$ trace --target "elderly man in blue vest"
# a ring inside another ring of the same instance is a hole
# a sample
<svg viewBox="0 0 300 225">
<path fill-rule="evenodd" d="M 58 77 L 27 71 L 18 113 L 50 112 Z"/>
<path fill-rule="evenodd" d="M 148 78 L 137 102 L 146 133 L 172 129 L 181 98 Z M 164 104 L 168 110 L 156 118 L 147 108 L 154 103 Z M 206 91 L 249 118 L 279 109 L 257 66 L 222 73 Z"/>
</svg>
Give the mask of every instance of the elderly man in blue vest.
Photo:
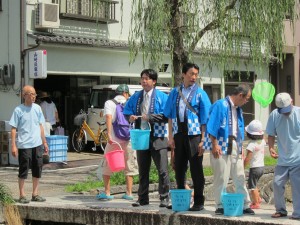
<svg viewBox="0 0 300 225">
<path fill-rule="evenodd" d="M 241 107 L 248 102 L 251 96 L 251 88 L 246 84 L 241 84 L 233 89 L 231 94 L 225 98 L 219 100 L 213 104 L 210 110 L 209 117 L 207 124 L 206 136 L 203 148 L 211 150 L 210 162 L 214 173 L 214 180 L 213 185 L 216 207 L 215 215 L 224 215 L 224 210 L 221 197 L 223 192 L 226 188 L 229 180 L 229 176 L 231 176 L 235 185 L 236 193 L 244 194 L 244 201 L 243 214 L 255 215 L 254 211 L 250 207 L 250 197 L 245 182 L 245 177 L 243 160 L 242 155 L 242 142 L 244 139 L 244 121 Z"/>
</svg>

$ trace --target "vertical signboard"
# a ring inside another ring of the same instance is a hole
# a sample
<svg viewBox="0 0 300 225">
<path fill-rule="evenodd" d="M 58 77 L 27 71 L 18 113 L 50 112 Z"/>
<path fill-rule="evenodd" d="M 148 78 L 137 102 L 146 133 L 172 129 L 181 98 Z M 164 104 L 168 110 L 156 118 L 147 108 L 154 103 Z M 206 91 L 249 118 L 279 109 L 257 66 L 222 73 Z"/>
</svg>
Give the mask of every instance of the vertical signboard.
<svg viewBox="0 0 300 225">
<path fill-rule="evenodd" d="M 38 51 L 33 51 L 29 52 L 29 78 L 38 79 L 38 78 L 43 79 L 47 78 L 47 51 L 45 50 L 36 50 Z"/>
</svg>

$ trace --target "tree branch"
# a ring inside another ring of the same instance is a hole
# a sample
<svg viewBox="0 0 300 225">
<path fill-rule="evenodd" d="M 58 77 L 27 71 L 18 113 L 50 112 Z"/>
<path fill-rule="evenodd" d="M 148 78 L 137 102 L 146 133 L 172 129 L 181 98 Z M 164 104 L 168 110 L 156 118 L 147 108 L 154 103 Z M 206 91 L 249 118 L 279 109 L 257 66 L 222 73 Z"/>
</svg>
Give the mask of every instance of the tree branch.
<svg viewBox="0 0 300 225">
<path fill-rule="evenodd" d="M 191 52 L 195 49 L 197 44 L 199 41 L 207 31 L 215 30 L 216 29 L 220 27 L 220 22 L 226 17 L 226 13 L 230 10 L 233 9 L 238 0 L 232 0 L 231 3 L 226 6 L 223 11 L 219 17 L 213 20 L 209 23 L 201 30 L 198 32 L 194 39 L 189 48 L 189 52 Z"/>
</svg>

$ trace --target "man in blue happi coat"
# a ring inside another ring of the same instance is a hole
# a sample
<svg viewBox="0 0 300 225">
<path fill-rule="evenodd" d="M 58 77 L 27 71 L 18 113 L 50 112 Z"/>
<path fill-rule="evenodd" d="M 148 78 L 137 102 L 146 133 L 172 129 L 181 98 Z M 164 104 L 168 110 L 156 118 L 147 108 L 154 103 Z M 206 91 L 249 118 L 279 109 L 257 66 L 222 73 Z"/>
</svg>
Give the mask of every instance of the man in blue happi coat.
<svg viewBox="0 0 300 225">
<path fill-rule="evenodd" d="M 159 183 L 160 207 L 167 207 L 169 204 L 169 188 L 170 184 L 168 172 L 168 159 L 167 150 L 168 146 L 167 137 L 167 119 L 163 114 L 163 110 L 168 96 L 164 93 L 154 88 L 157 81 L 158 75 L 153 69 L 146 69 L 141 72 L 141 83 L 143 90 L 135 93 L 128 101 L 123 112 L 128 118 L 130 122 L 135 122 L 135 129 L 142 129 L 146 130 L 151 128 L 149 149 L 145 150 L 141 150 L 137 149 L 137 159 L 139 170 L 139 178 L 138 201 L 132 204 L 135 207 L 137 207 L 149 204 L 149 177 L 151 162 L 151 158 L 153 159 L 159 175 Z"/>
<path fill-rule="evenodd" d="M 214 103 L 210 109 L 209 116 L 204 144 L 205 149 L 211 150 L 210 160 L 214 175 L 214 180 L 213 185 L 216 208 L 215 215 L 224 215 L 224 210 L 222 200 L 222 192 L 225 192 L 229 179 L 230 175 L 234 182 L 236 193 L 244 194 L 244 200 L 243 213 L 246 214 L 254 215 L 254 211 L 250 207 L 250 199 L 248 191 L 245 184 L 244 164 L 242 156 L 242 143 L 244 139 L 244 121 L 241 107 L 248 102 L 251 97 L 251 88 L 246 84 L 240 84 L 239 86 L 235 87 L 230 95 L 223 99 L 221 99 Z"/>
<path fill-rule="evenodd" d="M 208 114 L 211 103 L 206 92 L 196 84 L 199 73 L 199 68 L 196 64 L 188 63 L 182 69 L 183 82 L 180 86 L 173 89 L 170 94 L 164 111 L 164 115 L 169 118 L 169 144 L 173 152 L 174 149 L 174 164 L 176 180 L 178 189 L 184 189 L 185 187 L 186 172 L 189 164 L 194 187 L 194 205 L 188 210 L 193 211 L 199 211 L 204 209 L 204 196 L 203 194 L 205 181 L 203 171 L 203 167 L 202 163 L 203 159 L 203 150 L 202 148 L 206 122 L 208 117 Z"/>
</svg>

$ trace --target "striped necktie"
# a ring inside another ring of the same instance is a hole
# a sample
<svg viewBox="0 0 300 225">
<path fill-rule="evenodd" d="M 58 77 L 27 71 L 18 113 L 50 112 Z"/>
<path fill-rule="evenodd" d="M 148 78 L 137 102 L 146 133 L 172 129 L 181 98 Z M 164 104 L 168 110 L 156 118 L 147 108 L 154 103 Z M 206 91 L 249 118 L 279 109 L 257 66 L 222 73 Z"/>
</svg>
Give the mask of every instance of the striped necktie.
<svg viewBox="0 0 300 225">
<path fill-rule="evenodd" d="M 142 112 L 142 114 L 148 114 L 149 104 L 149 97 L 147 93 L 144 95 L 143 105 Z"/>
</svg>

